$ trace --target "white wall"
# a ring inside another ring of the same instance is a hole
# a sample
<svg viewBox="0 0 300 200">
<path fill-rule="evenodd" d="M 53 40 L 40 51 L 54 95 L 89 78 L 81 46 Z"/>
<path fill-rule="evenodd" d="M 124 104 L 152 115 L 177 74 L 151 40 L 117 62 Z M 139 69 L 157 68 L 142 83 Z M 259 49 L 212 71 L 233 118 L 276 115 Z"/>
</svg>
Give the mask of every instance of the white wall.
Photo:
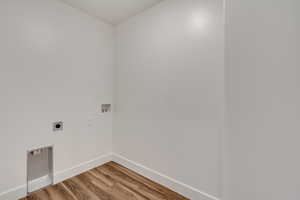
<svg viewBox="0 0 300 200">
<path fill-rule="evenodd" d="M 112 27 L 54 0 L 1 0 L 0 5 L 0 92 L 0 135 L 0 194 L 12 188 L 25 184 L 26 176 L 26 150 L 42 146 L 55 145 L 55 171 L 59 172 L 107 153 L 111 152 L 112 120 L 110 114 L 102 115 L 98 113 L 100 104 L 113 102 L 114 35 L 117 39 L 116 98 L 114 140 L 114 152 L 200 190 L 217 197 L 221 196 L 221 178 L 224 177 L 226 200 L 292 200 L 300 198 L 300 177 L 298 172 L 300 161 L 297 157 L 299 150 L 299 140 L 300 96 L 298 91 L 300 82 L 299 54 L 300 50 L 299 40 L 300 24 L 299 17 L 300 2 L 295 0 L 255 0 L 249 1 L 227 0 L 226 66 L 224 71 L 224 38 L 222 0 L 168 0 L 116 27 L 116 36 Z M 223 127 L 224 93 L 226 93 L 228 130 L 226 136 L 222 137 Z M 53 121 L 65 121 L 64 133 L 53 134 L 51 126 Z M 226 157 L 222 158 L 221 150 L 227 150 Z M 226 144 L 225 149 L 221 149 L 222 144 Z M 222 176 L 222 166 L 226 171 Z M 224 90 L 224 73 L 226 77 Z"/>
<path fill-rule="evenodd" d="M 220 196 L 220 140 L 223 127 L 224 77 L 224 59 L 223 55 L 224 49 L 223 40 L 224 32 L 223 25 L 222 0 L 168 0 L 118 26 L 116 31 L 117 37 L 116 102 L 113 137 L 114 145 L 114 152 L 200 190 L 216 196 Z"/>
<path fill-rule="evenodd" d="M 0 0 L 0 7 L 0 89 L 1 93 L 0 104 L 0 138 L 0 193 L 12 188 L 25 184 L 26 176 L 26 150 L 45 145 L 54 145 L 55 172 L 67 169 L 85 161 L 88 161 L 111 151 L 111 137 L 112 131 L 110 114 L 105 115 L 97 114 L 101 103 L 112 103 L 112 82 L 114 50 L 113 28 L 59 2 L 52 0 Z M 51 127 L 53 122 L 59 120 L 65 121 L 64 132 L 54 134 Z"/>
<path fill-rule="evenodd" d="M 229 114 L 229 129 L 230 171 L 229 200 L 291 200 L 300 199 L 300 160 L 298 155 L 300 150 L 300 125 L 300 95 L 299 91 L 300 79 L 300 62 L 299 58 L 300 46 L 300 13 L 300 2 L 295 0 L 227 0 L 227 67 Z"/>
</svg>

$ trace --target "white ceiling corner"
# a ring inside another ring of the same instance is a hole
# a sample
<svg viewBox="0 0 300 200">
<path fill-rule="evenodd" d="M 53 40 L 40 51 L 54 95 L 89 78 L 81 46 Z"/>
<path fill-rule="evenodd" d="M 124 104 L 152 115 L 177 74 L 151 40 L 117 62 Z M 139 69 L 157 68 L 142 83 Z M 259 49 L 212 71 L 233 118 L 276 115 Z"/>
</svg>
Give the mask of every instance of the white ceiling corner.
<svg viewBox="0 0 300 200">
<path fill-rule="evenodd" d="M 79 9 L 89 14 L 114 25 L 118 24 L 148 8 L 149 8 L 162 1 L 163 0 L 60 0 L 63 2 L 71 6 Z"/>
</svg>

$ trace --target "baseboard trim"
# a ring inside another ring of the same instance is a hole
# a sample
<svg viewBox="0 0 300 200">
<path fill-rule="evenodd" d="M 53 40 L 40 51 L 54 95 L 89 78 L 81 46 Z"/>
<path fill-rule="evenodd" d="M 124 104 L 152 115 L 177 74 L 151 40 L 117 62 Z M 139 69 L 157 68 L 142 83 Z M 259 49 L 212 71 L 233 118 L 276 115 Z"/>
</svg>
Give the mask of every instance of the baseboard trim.
<svg viewBox="0 0 300 200">
<path fill-rule="evenodd" d="M 50 176 L 49 175 L 45 175 L 47 176 L 44 176 L 40 178 L 30 181 L 28 187 L 28 191 L 31 192 L 35 191 L 50 185 L 52 184 L 52 180 Z"/>
<path fill-rule="evenodd" d="M 111 153 L 101 156 L 92 160 L 82 163 L 74 167 L 61 171 L 54 173 L 54 182 L 55 184 L 80 174 L 94 168 L 102 165 L 108 162 L 113 161 L 122 165 L 150 179 L 175 191 L 192 200 L 221 200 L 221 199 L 183 183 L 167 176 L 147 167 L 126 158 L 118 154 Z M 26 196 L 27 185 L 23 185 L 4 192 L 0 193 L 0 200 L 16 200 Z M 39 186 L 44 186 L 49 179 L 43 178 L 33 181 Z"/>
<path fill-rule="evenodd" d="M 110 152 L 109 154 L 103 155 L 94 159 L 80 164 L 74 167 L 61 171 L 55 173 L 54 176 L 54 182 L 55 184 L 63 181 L 69 178 L 73 177 L 82 173 L 89 170 L 104 164 L 110 161 L 112 161 L 112 155 Z M 0 200 L 16 200 L 25 197 L 27 192 L 27 185 L 25 184 L 20 186 L 1 193 L 0 194 Z M 41 178 L 33 181 L 35 189 L 47 184 L 48 183 L 48 179 L 44 177 Z"/>
<path fill-rule="evenodd" d="M 0 200 L 16 200 L 21 198 L 25 196 L 26 196 L 27 191 L 26 191 L 27 186 L 26 185 L 22 185 L 22 186 L 17 187 L 4 192 L 0 193 Z"/>
<path fill-rule="evenodd" d="M 112 155 L 112 159 L 113 161 L 122 165 L 148 178 L 175 191 L 184 196 L 192 200 L 220 200 L 220 199 L 216 197 L 205 192 L 199 190 L 193 187 L 176 180 L 167 176 L 147 167 L 128 159 L 118 154 L 113 153 Z"/>
<path fill-rule="evenodd" d="M 112 161 L 112 154 L 110 153 L 105 155 L 104 155 L 90 161 L 85 162 L 78 165 L 74 167 L 55 173 L 54 178 L 54 183 L 56 184 L 70 178 L 78 175 L 89 170 L 102 165 L 108 162 Z"/>
</svg>

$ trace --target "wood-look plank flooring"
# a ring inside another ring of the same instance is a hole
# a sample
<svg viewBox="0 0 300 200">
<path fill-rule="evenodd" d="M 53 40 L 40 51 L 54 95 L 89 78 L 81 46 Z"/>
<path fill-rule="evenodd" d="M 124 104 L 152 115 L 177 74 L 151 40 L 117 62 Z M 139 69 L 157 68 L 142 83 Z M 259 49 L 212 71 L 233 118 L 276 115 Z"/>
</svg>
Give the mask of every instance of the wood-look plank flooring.
<svg viewBox="0 0 300 200">
<path fill-rule="evenodd" d="M 57 184 L 38 191 L 31 194 L 27 197 L 20 200 L 188 200 L 188 199 L 167 188 L 152 181 L 120 165 L 114 162 L 110 162 L 99 167 Z"/>
</svg>

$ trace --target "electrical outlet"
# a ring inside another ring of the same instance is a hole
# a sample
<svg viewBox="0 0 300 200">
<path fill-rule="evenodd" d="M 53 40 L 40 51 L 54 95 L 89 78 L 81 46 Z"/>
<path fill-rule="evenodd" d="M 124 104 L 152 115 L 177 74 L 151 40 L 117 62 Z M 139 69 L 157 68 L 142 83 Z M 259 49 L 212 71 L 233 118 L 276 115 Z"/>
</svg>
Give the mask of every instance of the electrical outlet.
<svg viewBox="0 0 300 200">
<path fill-rule="evenodd" d="M 63 131 L 63 122 L 61 121 L 57 122 L 54 122 L 53 125 L 53 130 L 54 132 L 59 131 Z"/>
</svg>

